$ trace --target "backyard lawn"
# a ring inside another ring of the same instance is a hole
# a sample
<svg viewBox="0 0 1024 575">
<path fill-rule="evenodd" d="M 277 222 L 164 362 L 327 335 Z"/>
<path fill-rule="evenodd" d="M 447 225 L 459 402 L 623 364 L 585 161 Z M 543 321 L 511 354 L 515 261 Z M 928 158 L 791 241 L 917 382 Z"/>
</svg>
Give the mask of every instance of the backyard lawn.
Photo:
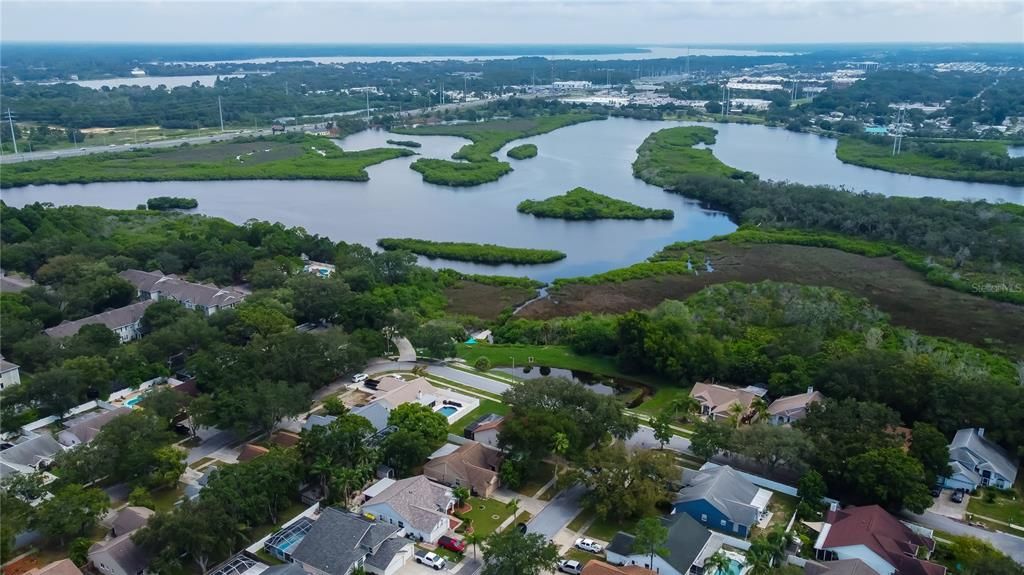
<svg viewBox="0 0 1024 575">
<path fill-rule="evenodd" d="M 271 533 L 278 531 L 286 523 L 303 512 L 308 506 L 300 502 L 291 502 L 289 507 L 278 513 L 279 522 L 276 524 L 267 524 L 258 526 L 253 529 L 251 533 L 251 540 L 256 541 Z"/>
<path fill-rule="evenodd" d="M 160 512 L 167 512 L 171 510 L 176 502 L 184 496 L 184 488 L 182 484 L 178 483 L 175 488 L 162 489 L 151 493 L 155 511 Z"/>
<path fill-rule="evenodd" d="M 496 530 L 498 526 L 512 515 L 512 510 L 500 501 L 475 497 L 471 497 L 468 502 L 473 507 L 469 512 L 459 514 L 463 520 L 472 520 L 474 532 L 484 537 L 488 536 Z"/>
<path fill-rule="evenodd" d="M 599 516 L 585 532 L 587 536 L 593 538 L 608 542 L 620 531 L 628 533 L 632 532 L 636 524 L 642 517 L 623 520 L 617 517 L 609 517 L 602 520 Z M 644 516 L 662 516 L 662 514 L 654 507 Z"/>
<path fill-rule="evenodd" d="M 972 496 L 969 501 L 967 509 L 969 513 L 980 515 L 1001 521 L 1018 525 L 1024 525 L 1024 496 L 1020 493 L 1024 490 L 1019 482 L 1015 491 L 1007 490 L 985 489 L 983 493 L 978 496 Z M 989 492 L 996 498 L 991 502 L 986 502 L 986 496 Z"/>
<path fill-rule="evenodd" d="M 464 431 L 465 427 L 480 417 L 490 413 L 495 413 L 503 415 L 509 411 L 510 406 L 493 400 L 485 399 L 481 399 L 479 406 L 449 426 L 449 433 L 462 436 Z"/>
<path fill-rule="evenodd" d="M 768 527 L 763 531 L 768 531 L 776 527 L 780 527 L 784 528 L 788 523 L 799 503 L 799 498 L 774 491 L 767 507 L 773 514 L 769 522 Z M 755 529 L 755 534 L 760 530 Z"/>
</svg>

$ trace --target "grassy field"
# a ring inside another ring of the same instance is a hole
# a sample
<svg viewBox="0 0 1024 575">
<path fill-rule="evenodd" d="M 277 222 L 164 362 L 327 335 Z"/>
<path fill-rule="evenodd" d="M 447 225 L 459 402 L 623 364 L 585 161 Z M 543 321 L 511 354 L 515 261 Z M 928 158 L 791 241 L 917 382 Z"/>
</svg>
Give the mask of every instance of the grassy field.
<svg viewBox="0 0 1024 575">
<path fill-rule="evenodd" d="M 461 436 L 466 426 L 482 416 L 490 413 L 494 413 L 502 415 L 506 414 L 510 409 L 509 405 L 497 401 L 486 399 L 481 399 L 479 406 L 449 426 L 449 433 L 455 434 Z"/>
<path fill-rule="evenodd" d="M 985 501 L 986 498 L 984 494 L 975 497 L 971 497 L 968 503 L 967 511 L 974 514 L 981 515 L 1004 522 L 1024 526 L 1024 483 L 1019 482 L 1015 490 L 1009 490 L 1005 491 L 985 488 L 986 493 L 991 492 L 995 497 L 994 501 L 990 503 Z"/>
<path fill-rule="evenodd" d="M 447 300 L 446 312 L 458 314 L 467 314 L 487 320 L 494 320 L 505 310 L 523 303 L 536 296 L 536 287 L 522 287 L 514 285 L 494 285 L 471 280 L 461 280 L 444 289 L 444 294 Z"/>
<path fill-rule="evenodd" d="M 537 264 L 554 262 L 565 258 L 566 254 L 560 251 L 512 247 L 464 242 L 443 242 L 405 238 L 381 238 L 376 244 L 384 250 L 404 250 L 433 259 L 444 259 L 456 261 L 466 261 L 494 265 L 507 263 L 518 264 Z"/>
<path fill-rule="evenodd" d="M 582 113 L 571 113 L 558 115 L 469 123 L 425 126 L 410 128 L 393 128 L 392 132 L 409 135 L 439 135 L 463 137 L 472 141 L 453 154 L 452 158 L 464 162 L 424 158 L 412 163 L 411 168 L 421 173 L 425 182 L 451 186 L 472 186 L 495 181 L 513 169 L 507 162 L 500 162 L 492 155 L 507 143 L 517 139 L 546 133 L 565 126 L 601 118 L 597 115 Z"/>
<path fill-rule="evenodd" d="M 479 343 L 472 346 L 458 344 L 457 356 L 466 360 L 470 366 L 480 357 L 487 357 L 493 366 L 500 367 L 510 366 L 514 356 L 516 365 L 527 365 L 532 357 L 534 365 L 568 369 L 616 377 L 628 377 L 618 370 L 613 357 L 583 356 L 575 354 L 566 346 L 538 346 L 511 344 L 493 344 Z"/>
<path fill-rule="evenodd" d="M 647 219 L 674 219 L 674 211 L 667 209 L 655 209 L 642 207 L 626 201 L 603 195 L 581 187 L 577 187 L 559 196 L 555 196 L 542 200 L 525 200 L 517 205 L 517 211 L 543 218 L 554 218 L 572 220 L 622 219 L 640 220 Z"/>
<path fill-rule="evenodd" d="M 934 285 L 923 275 L 893 257 L 870 257 L 824 247 L 777 244 L 738 243 L 719 240 L 704 242 L 702 248 L 713 263 L 714 273 L 662 275 L 616 282 L 588 283 L 555 283 L 551 297 L 528 304 L 517 316 L 532 319 L 542 319 L 584 313 L 621 313 L 635 309 L 650 309 L 667 299 L 682 300 L 709 285 L 735 281 L 751 283 L 767 280 L 836 287 L 865 298 L 891 316 L 893 323 L 914 329 L 924 334 L 957 339 L 1001 353 L 1024 354 L 1024 332 L 1016 326 L 1024 325 L 1024 307 Z"/>
<path fill-rule="evenodd" d="M 189 146 L 158 150 L 144 150 L 24 162 L 5 166 L 0 187 L 14 187 L 28 185 L 82 183 L 120 181 L 180 181 L 213 180 L 277 179 L 283 180 L 302 179 L 364 181 L 370 179 L 364 168 L 390 159 L 413 154 L 410 150 L 398 148 L 382 148 L 351 152 L 344 152 L 326 138 L 306 135 L 283 136 Z"/>
<path fill-rule="evenodd" d="M 635 409 L 637 412 L 652 416 L 656 416 L 677 398 L 684 397 L 689 394 L 690 388 L 670 387 L 660 387 L 656 391 L 650 398 Z"/>
<path fill-rule="evenodd" d="M 512 510 L 503 503 L 492 499 L 484 499 L 477 497 L 471 497 L 468 502 L 473 508 L 469 512 L 460 514 L 461 518 L 473 520 L 474 532 L 486 537 L 492 533 L 507 519 L 512 516 Z"/>
<path fill-rule="evenodd" d="M 919 145 L 925 144 L 953 153 L 983 154 L 1006 159 L 1007 155 L 1007 143 L 991 141 L 920 142 L 904 139 L 902 151 L 898 156 L 892 156 L 892 140 L 888 138 L 867 139 L 846 137 L 839 139 L 836 149 L 836 158 L 846 163 L 893 172 L 934 178 L 1024 186 L 1024 161 L 1017 162 L 1014 169 L 985 169 L 976 164 L 963 162 L 954 157 L 939 157 L 922 151 Z"/>
<path fill-rule="evenodd" d="M 537 146 L 533 144 L 521 144 L 523 145 L 515 146 L 507 151 L 507 156 L 517 160 L 522 160 L 531 158 L 536 156 L 538 152 Z"/>
<path fill-rule="evenodd" d="M 633 164 L 633 172 L 635 176 L 650 184 L 662 187 L 667 187 L 675 183 L 680 176 L 691 174 L 721 175 L 732 178 L 746 178 L 748 173 L 737 170 L 718 160 L 710 149 L 694 148 L 699 144 L 713 144 L 717 133 L 714 129 L 701 126 L 687 126 L 664 129 L 653 133 L 647 137 L 637 150 L 637 158 Z"/>
</svg>

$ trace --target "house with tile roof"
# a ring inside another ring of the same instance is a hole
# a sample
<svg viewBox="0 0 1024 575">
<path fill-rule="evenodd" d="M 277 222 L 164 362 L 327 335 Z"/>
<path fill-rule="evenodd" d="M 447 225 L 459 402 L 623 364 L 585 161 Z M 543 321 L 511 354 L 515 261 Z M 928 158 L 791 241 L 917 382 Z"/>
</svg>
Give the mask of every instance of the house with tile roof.
<svg viewBox="0 0 1024 575">
<path fill-rule="evenodd" d="M 503 458 L 501 452 L 482 445 L 474 440 L 460 446 L 449 454 L 430 460 L 423 468 L 423 475 L 438 483 L 452 487 L 463 486 L 469 488 L 474 495 L 489 497 L 499 485 L 498 471 Z"/>
<path fill-rule="evenodd" d="M 662 520 L 669 532 L 664 547 L 668 553 L 654 555 L 653 564 L 649 553 L 634 549 L 634 536 L 624 532 L 617 533 L 606 548 L 606 558 L 609 563 L 623 567 L 640 567 L 647 570 L 652 570 L 661 575 L 688 575 L 693 567 L 701 568 L 705 559 L 715 553 L 721 546 L 721 540 L 712 536 L 711 532 L 688 515 L 680 513 L 676 513 Z"/>
<path fill-rule="evenodd" d="M 581 575 L 657 575 L 656 572 L 650 569 L 636 565 L 617 566 L 597 559 L 594 559 L 587 562 L 582 569 Z"/>
<path fill-rule="evenodd" d="M 328 507 L 322 510 L 309 529 L 294 546 L 290 555 L 293 562 L 300 565 L 308 575 L 347 575 L 359 567 L 374 575 L 394 575 L 413 555 L 413 542 L 398 536 L 402 530 L 398 527 L 382 521 Z"/>
<path fill-rule="evenodd" d="M 875 571 L 865 563 L 859 559 L 843 559 L 841 560 L 822 562 L 808 561 L 804 567 L 804 575 L 875 575 Z"/>
<path fill-rule="evenodd" d="M 827 562 L 839 560 L 858 559 L 879 575 L 945 575 L 946 567 L 927 560 L 936 545 L 933 539 L 910 528 L 878 505 L 859 507 L 850 507 L 828 513 L 820 533 L 814 545 L 815 557 L 819 560 Z"/>
<path fill-rule="evenodd" d="M 406 535 L 425 542 L 434 543 L 451 528 L 451 520 L 448 514 L 454 507 L 455 501 L 450 488 L 431 481 L 424 475 L 420 475 L 395 481 L 382 491 L 365 502 L 360 510 L 381 522 L 397 526 Z"/>
<path fill-rule="evenodd" d="M 739 405 L 742 414 L 748 414 L 751 410 L 754 400 L 763 396 L 766 390 L 760 388 L 750 387 L 742 389 L 729 387 L 712 383 L 697 382 L 691 390 L 690 396 L 697 400 L 700 405 L 700 414 L 711 419 L 722 420 L 732 417 L 735 404 Z"/>
<path fill-rule="evenodd" d="M 174 275 L 166 275 L 159 271 L 148 272 L 134 269 L 120 271 L 119 276 L 135 286 L 139 300 L 172 300 L 189 309 L 197 309 L 209 316 L 220 310 L 234 308 L 244 300 L 247 295 L 229 288 L 223 288 L 210 284 L 200 284 L 183 280 Z"/>
<path fill-rule="evenodd" d="M 975 491 L 978 487 L 990 485 L 1002 489 L 1012 488 L 1016 479 L 1019 463 L 1000 447 L 984 437 L 984 428 L 967 428 L 958 430 L 949 447 L 950 456 L 949 465 L 951 469 L 950 475 L 943 480 L 946 488 L 959 488 Z"/>
<path fill-rule="evenodd" d="M 416 403 L 428 407 L 437 412 L 448 406 L 455 410 L 450 414 L 444 414 L 450 423 L 479 406 L 479 399 L 449 390 L 433 386 L 426 378 L 420 377 L 407 381 L 394 377 L 387 376 L 380 379 L 374 394 L 369 404 L 351 409 L 352 414 L 361 416 L 370 421 L 378 432 L 387 428 L 390 413 L 399 406 L 408 403 Z"/>
<path fill-rule="evenodd" d="M 810 386 L 805 393 L 777 398 L 767 407 L 768 422 L 773 425 L 787 425 L 804 418 L 810 405 L 825 401 L 825 396 Z"/>
<path fill-rule="evenodd" d="M 684 487 L 679 491 L 673 504 L 676 512 L 687 514 L 707 527 L 746 538 L 765 512 L 772 495 L 771 491 L 757 487 L 730 466 L 708 466 L 685 479 Z"/>
<path fill-rule="evenodd" d="M 70 337 L 76 335 L 83 326 L 90 325 L 103 325 L 115 333 L 122 344 L 142 337 L 141 321 L 147 308 L 156 301 L 150 299 L 107 311 L 74 321 L 65 321 L 58 325 L 44 330 L 44 334 L 55 339 Z"/>
</svg>

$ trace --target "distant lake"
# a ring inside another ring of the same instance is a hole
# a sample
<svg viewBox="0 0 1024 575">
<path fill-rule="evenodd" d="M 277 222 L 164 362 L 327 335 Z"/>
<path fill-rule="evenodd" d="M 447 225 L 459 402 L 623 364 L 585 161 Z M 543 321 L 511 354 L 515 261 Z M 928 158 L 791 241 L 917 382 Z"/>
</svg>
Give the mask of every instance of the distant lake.
<svg viewBox="0 0 1024 575">
<path fill-rule="evenodd" d="M 631 169 L 637 148 L 649 133 L 681 123 L 614 118 L 603 121 L 587 122 L 510 143 L 496 155 L 504 160 L 507 148 L 527 142 L 538 145 L 538 157 L 522 161 L 509 160 L 515 170 L 498 181 L 471 188 L 453 188 L 424 183 L 420 175 L 407 167 L 416 157 L 398 158 L 369 168 L 370 182 L 275 181 L 137 182 L 32 187 L 2 190 L 0 197 L 12 207 L 39 201 L 129 209 L 153 196 L 180 196 L 197 198 L 200 212 L 241 223 L 254 218 L 303 227 L 309 232 L 373 247 L 380 237 L 408 237 L 447 241 L 467 241 L 525 247 L 558 249 L 568 254 L 564 261 L 536 266 L 495 266 L 422 259 L 423 264 L 471 272 L 534 277 L 541 280 L 592 274 L 640 262 L 667 244 L 677 241 L 700 240 L 732 232 L 736 226 L 723 214 L 703 209 L 697 203 L 634 178 Z M 719 131 L 714 153 L 729 165 L 760 174 L 762 178 L 814 184 L 828 184 L 891 195 L 955 199 L 978 198 L 1024 203 L 1024 188 L 986 184 L 974 184 L 902 175 L 843 164 L 834 157 L 836 140 L 755 125 L 708 124 Z M 542 199 L 579 186 L 648 207 L 674 209 L 675 220 L 574 222 L 537 218 L 516 212 L 516 205 L 524 199 Z M 382 131 L 364 131 L 339 142 L 348 151 L 385 146 L 387 138 L 418 141 L 424 145 L 416 150 L 424 157 L 447 158 L 467 141 L 454 137 L 396 135 Z"/>
<path fill-rule="evenodd" d="M 1008 155 L 1012 158 L 1024 157 L 1024 146 L 1010 146 L 1008 149 Z"/>
<path fill-rule="evenodd" d="M 209 87 L 213 86 L 217 78 L 235 78 L 243 76 L 235 74 L 218 75 L 166 76 L 151 76 L 116 78 L 73 81 L 67 82 L 94 89 L 101 89 L 105 87 L 116 87 L 124 85 L 156 88 L 162 85 L 171 88 L 182 86 L 190 86 L 197 81 L 203 86 Z"/>
</svg>

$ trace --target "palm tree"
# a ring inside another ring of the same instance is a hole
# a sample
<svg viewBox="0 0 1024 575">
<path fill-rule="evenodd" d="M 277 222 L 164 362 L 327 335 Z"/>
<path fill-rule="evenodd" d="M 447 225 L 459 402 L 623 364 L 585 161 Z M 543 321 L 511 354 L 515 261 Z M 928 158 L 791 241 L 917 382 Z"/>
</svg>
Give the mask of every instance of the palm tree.
<svg viewBox="0 0 1024 575">
<path fill-rule="evenodd" d="M 479 544 L 483 542 L 484 539 L 482 535 L 474 531 L 473 533 L 470 533 L 465 536 L 465 542 L 473 547 L 473 557 L 475 561 L 477 554 L 477 548 Z"/>
<path fill-rule="evenodd" d="M 748 575 L 770 575 L 772 571 L 772 558 L 770 552 L 763 548 L 756 546 L 752 546 L 746 553 L 745 557 L 746 563 L 749 568 Z"/>
<path fill-rule="evenodd" d="M 321 499 L 326 499 L 329 492 L 329 484 L 334 468 L 332 459 L 328 455 L 324 455 L 317 458 L 313 463 L 310 470 L 319 477 Z"/>
<path fill-rule="evenodd" d="M 772 565 L 780 564 L 785 560 L 786 550 L 790 543 L 790 535 L 781 529 L 774 529 L 766 534 L 763 540 L 763 549 L 770 555 Z"/>
<path fill-rule="evenodd" d="M 700 411 L 701 404 L 697 399 L 689 395 L 686 395 L 675 398 L 670 404 L 670 408 L 674 414 L 682 416 L 684 420 L 688 420 L 690 414 L 697 413 Z"/>
<path fill-rule="evenodd" d="M 731 566 L 731 560 L 720 550 L 706 558 L 703 564 L 703 567 L 705 575 L 720 575 L 729 573 Z"/>
<path fill-rule="evenodd" d="M 470 491 L 466 487 L 462 486 L 458 486 L 452 489 L 452 494 L 454 498 L 455 498 L 459 508 L 464 507 L 470 496 Z"/>
<path fill-rule="evenodd" d="M 513 510 L 512 511 L 512 524 L 515 524 L 515 520 L 517 516 L 519 510 L 520 504 L 520 498 L 513 498 L 506 504 L 506 508 Z"/>
<path fill-rule="evenodd" d="M 342 502 L 344 507 L 348 506 L 353 492 L 363 486 L 366 480 L 366 472 L 365 468 L 352 468 L 338 467 L 334 473 L 334 485 L 338 490 L 342 496 L 343 500 Z"/>
<path fill-rule="evenodd" d="M 746 411 L 742 404 L 736 402 L 731 405 L 728 410 L 730 414 L 729 418 L 733 423 L 738 430 L 742 422 L 742 418 Z"/>
<path fill-rule="evenodd" d="M 555 456 L 554 477 L 557 480 L 559 468 L 559 462 L 562 458 L 569 447 L 569 440 L 565 433 L 561 432 L 556 432 L 552 438 L 551 450 Z"/>
<path fill-rule="evenodd" d="M 767 420 L 768 414 L 768 404 L 760 397 L 754 399 L 751 405 L 751 409 L 755 415 L 755 419 L 762 422 Z"/>
</svg>

